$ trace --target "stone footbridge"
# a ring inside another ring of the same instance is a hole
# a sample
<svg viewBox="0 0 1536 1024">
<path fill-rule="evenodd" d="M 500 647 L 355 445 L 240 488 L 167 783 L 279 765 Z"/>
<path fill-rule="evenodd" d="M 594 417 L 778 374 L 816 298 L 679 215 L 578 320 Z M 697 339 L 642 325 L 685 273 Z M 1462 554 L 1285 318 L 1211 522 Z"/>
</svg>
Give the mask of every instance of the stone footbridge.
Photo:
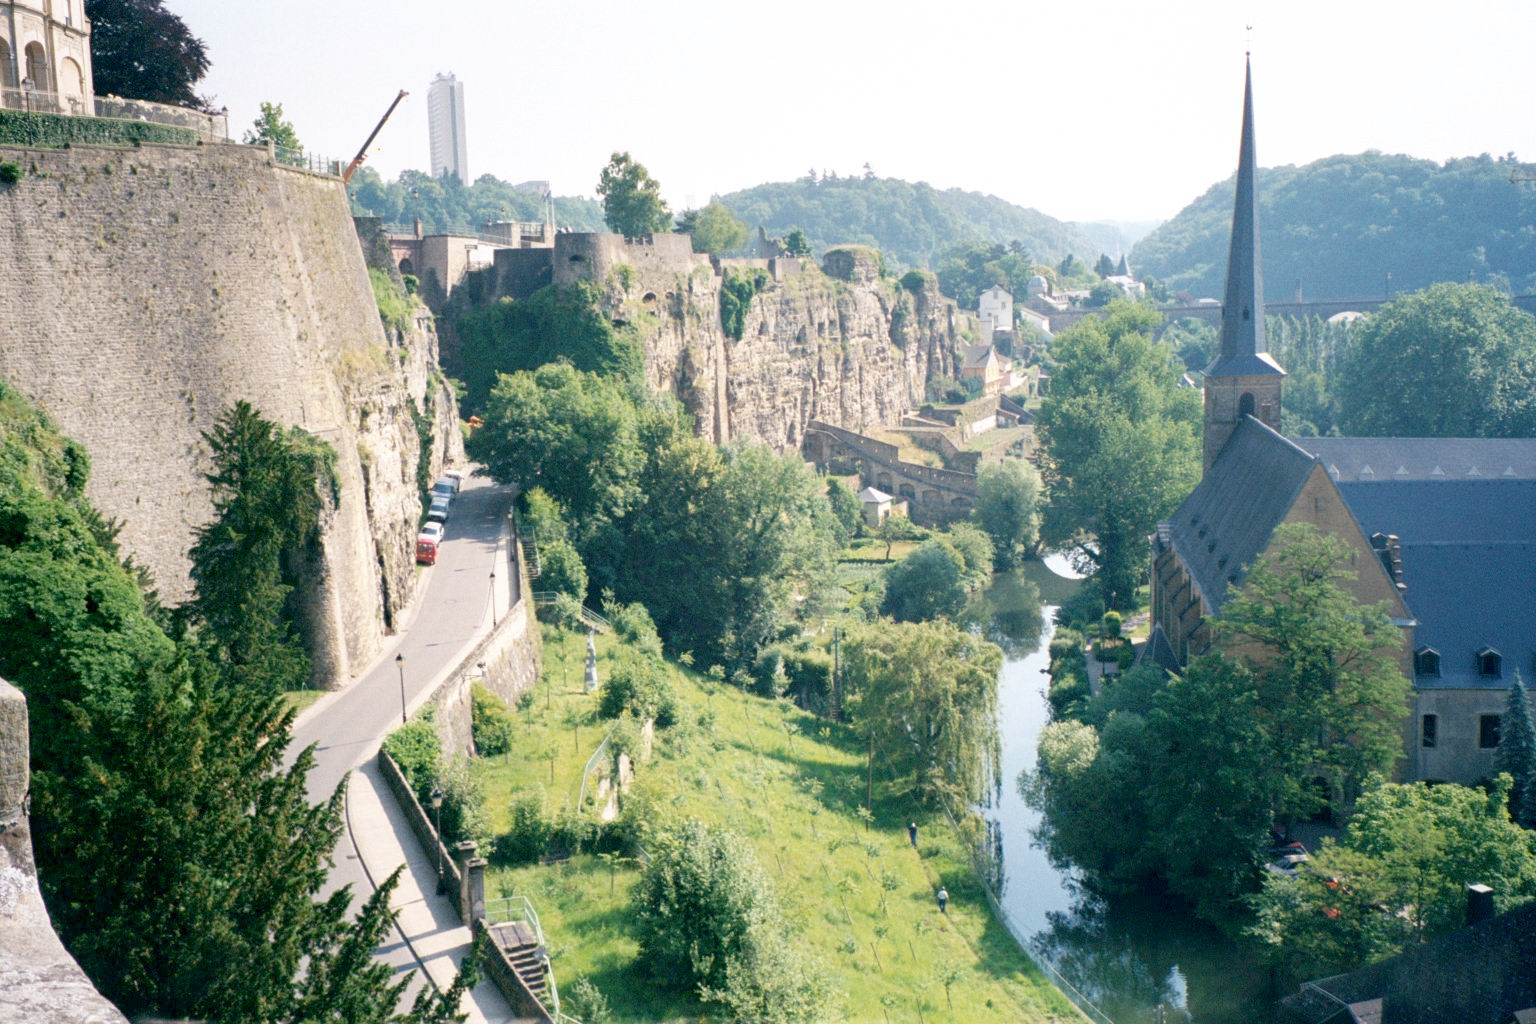
<svg viewBox="0 0 1536 1024">
<path fill-rule="evenodd" d="M 975 474 L 930 467 L 901 460 L 898 447 L 813 419 L 807 425 L 802 446 L 804 456 L 822 469 L 858 473 L 861 483 L 908 501 L 910 518 L 923 525 L 937 525 L 967 517 L 975 506 L 978 479 Z"/>
</svg>

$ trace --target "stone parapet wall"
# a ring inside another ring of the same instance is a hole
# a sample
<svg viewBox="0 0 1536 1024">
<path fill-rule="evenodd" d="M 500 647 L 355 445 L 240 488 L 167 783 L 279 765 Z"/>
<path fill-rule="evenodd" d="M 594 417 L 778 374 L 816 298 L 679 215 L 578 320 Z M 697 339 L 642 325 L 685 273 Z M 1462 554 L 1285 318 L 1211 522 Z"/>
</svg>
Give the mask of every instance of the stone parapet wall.
<svg viewBox="0 0 1536 1024">
<path fill-rule="evenodd" d="M 554 1018 L 518 974 L 506 953 L 491 935 L 484 920 L 476 920 L 473 925 L 474 936 L 483 940 L 485 951 L 484 967 L 490 980 L 501 992 L 516 1013 L 539 1024 L 555 1024 Z"/>
<path fill-rule="evenodd" d="M 420 802 L 400 767 L 387 752 L 380 750 L 377 759 L 380 771 L 417 839 L 432 856 L 438 858 L 450 892 L 458 892 L 462 884 L 461 873 L 452 853 L 440 839 L 427 811 Z"/>
<path fill-rule="evenodd" d="M 204 475 L 209 469 L 201 435 L 227 406 L 244 399 L 277 422 L 302 427 L 335 447 L 339 502 L 326 518 L 323 548 L 302 601 L 318 686 L 339 686 L 376 654 L 410 586 L 410 542 L 420 509 L 416 486 L 417 414 L 433 418 L 432 470 L 452 455 L 454 401 L 444 386 L 425 399 L 436 361 L 436 336 L 426 329 L 386 338 L 340 181 L 281 167 L 261 148 L 222 145 L 185 148 L 149 145 L 134 149 L 76 146 L 66 150 L 0 148 L 0 158 L 22 166 L 22 181 L 0 192 L 0 375 L 40 405 L 93 459 L 88 496 L 106 517 L 121 520 L 124 551 L 150 571 L 161 597 L 175 604 L 189 596 L 187 552 L 212 511 Z"/>
<path fill-rule="evenodd" d="M 0 678 L 0 1024 L 126 1024 L 126 1018 L 97 992 L 53 931 L 39 889 L 25 804 L 30 782 L 28 717 L 26 702 L 19 690 Z"/>
</svg>

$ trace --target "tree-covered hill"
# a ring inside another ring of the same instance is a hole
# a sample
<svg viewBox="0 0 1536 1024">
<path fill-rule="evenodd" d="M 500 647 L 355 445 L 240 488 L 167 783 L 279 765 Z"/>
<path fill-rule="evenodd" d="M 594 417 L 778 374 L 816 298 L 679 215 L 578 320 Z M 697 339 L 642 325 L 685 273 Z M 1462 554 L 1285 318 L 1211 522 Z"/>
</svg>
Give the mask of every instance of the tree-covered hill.
<svg viewBox="0 0 1536 1024">
<path fill-rule="evenodd" d="M 1299 279 L 1307 299 L 1343 299 L 1382 296 L 1388 272 L 1393 293 L 1415 290 L 1436 282 L 1476 280 L 1521 293 L 1536 289 L 1536 185 L 1512 181 L 1513 172 L 1529 175 L 1529 169 L 1510 158 L 1473 157 L 1437 162 L 1371 151 L 1355 155 L 1337 155 L 1305 165 L 1262 169 L 1259 174 L 1264 270 L 1270 300 L 1291 296 Z M 1200 296 L 1219 296 L 1223 284 L 1234 191 L 1233 178 L 1218 184 L 1135 246 L 1130 260 L 1136 271 Z"/>
<path fill-rule="evenodd" d="M 409 224 L 419 216 L 427 232 L 480 232 L 486 222 L 495 220 L 544 221 L 544 198 L 539 191 L 522 189 L 491 175 L 483 175 L 470 186 L 461 185 L 456 178 L 437 178 L 419 171 L 405 170 L 396 181 L 388 182 L 370 168 L 361 169 L 349 188 L 354 213 L 381 217 L 389 224 Z M 605 231 L 601 205 L 590 197 L 554 197 L 555 221 L 559 227 L 577 231 Z"/>
<path fill-rule="evenodd" d="M 1055 263 L 1070 253 L 1091 263 L 1101 250 L 1078 229 L 1033 209 L 1018 206 L 996 197 L 957 189 L 939 190 L 925 183 L 878 177 L 806 177 L 790 182 L 768 183 L 719 197 L 721 201 L 754 230 L 761 225 L 771 235 L 783 235 L 794 227 L 802 228 L 816 252 L 836 243 L 859 243 L 877 246 L 890 261 L 905 267 L 930 267 L 938 254 L 966 242 L 1020 243 L 1036 261 Z"/>
</svg>

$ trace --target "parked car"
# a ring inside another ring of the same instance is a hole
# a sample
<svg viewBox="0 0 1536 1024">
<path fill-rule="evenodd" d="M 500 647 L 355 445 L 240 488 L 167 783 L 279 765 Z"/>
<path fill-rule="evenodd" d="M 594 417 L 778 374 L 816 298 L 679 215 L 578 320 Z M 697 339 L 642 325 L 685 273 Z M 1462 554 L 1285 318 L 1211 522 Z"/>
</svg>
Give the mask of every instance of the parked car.
<svg viewBox="0 0 1536 1024">
<path fill-rule="evenodd" d="M 457 487 L 452 480 L 445 477 L 436 481 L 432 486 L 431 493 L 433 499 L 442 498 L 451 502 L 457 491 Z"/>
<path fill-rule="evenodd" d="M 427 517 L 429 522 L 433 521 L 441 523 L 445 523 L 449 516 L 449 502 L 443 498 L 434 498 L 431 503 Z"/>
<path fill-rule="evenodd" d="M 423 536 L 416 539 L 416 563 L 424 565 L 433 566 L 437 560 L 438 546 L 437 542 Z"/>
<path fill-rule="evenodd" d="M 450 469 L 444 472 L 444 477 L 453 482 L 455 491 L 456 492 L 462 489 L 465 473 L 461 470 Z"/>
<path fill-rule="evenodd" d="M 418 539 L 426 539 L 431 541 L 435 544 L 441 542 L 444 534 L 444 524 L 440 522 L 432 521 L 425 524 L 420 531 L 418 535 Z"/>
</svg>

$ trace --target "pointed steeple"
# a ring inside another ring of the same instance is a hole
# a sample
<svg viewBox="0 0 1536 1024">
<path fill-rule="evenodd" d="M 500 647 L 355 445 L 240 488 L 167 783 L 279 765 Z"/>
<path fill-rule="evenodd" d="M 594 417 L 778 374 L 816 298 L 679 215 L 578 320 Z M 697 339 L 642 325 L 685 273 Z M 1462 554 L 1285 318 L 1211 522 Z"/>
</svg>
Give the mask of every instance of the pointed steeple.
<svg viewBox="0 0 1536 1024">
<path fill-rule="evenodd" d="M 1257 167 L 1250 62 L 1246 69 L 1243 117 L 1236 191 L 1221 329 L 1219 355 L 1206 371 L 1208 377 L 1252 377 L 1284 374 L 1283 370 L 1267 353 L 1265 332 L 1256 176 Z"/>
</svg>

